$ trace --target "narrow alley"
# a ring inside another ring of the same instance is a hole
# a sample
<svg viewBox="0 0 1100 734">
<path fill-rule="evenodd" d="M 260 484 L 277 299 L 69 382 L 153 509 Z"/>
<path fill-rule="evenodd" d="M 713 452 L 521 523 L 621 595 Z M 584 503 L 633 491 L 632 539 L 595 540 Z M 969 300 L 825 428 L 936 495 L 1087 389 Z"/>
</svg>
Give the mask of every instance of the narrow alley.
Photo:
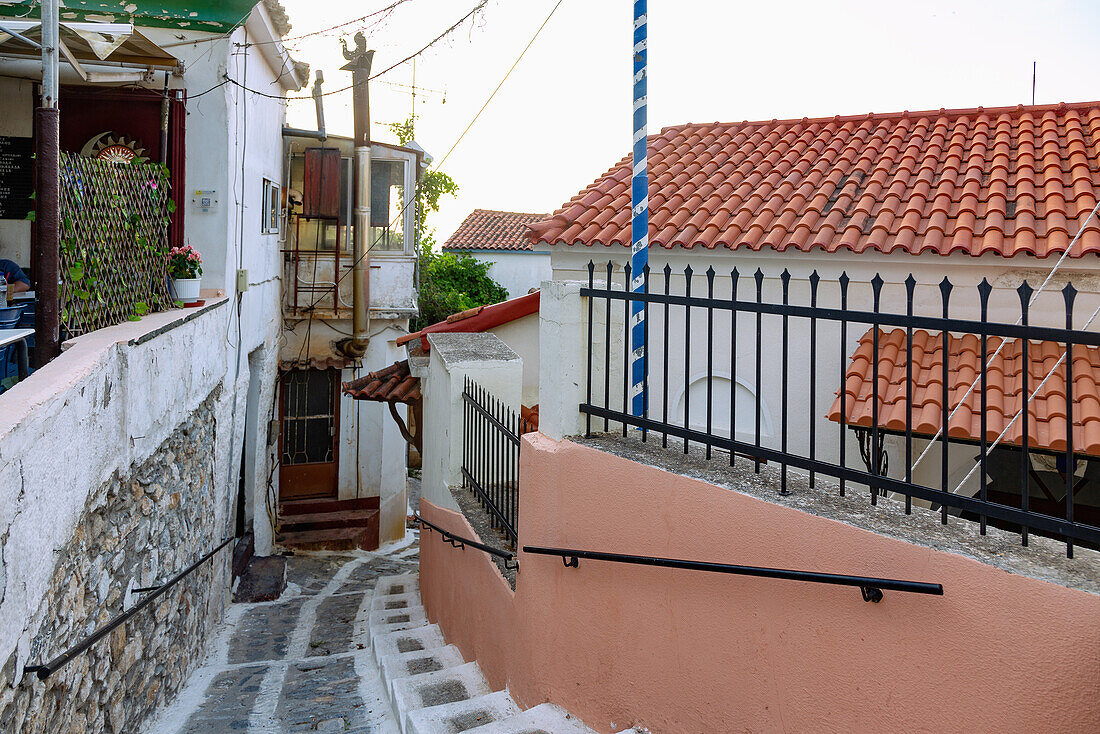
<svg viewBox="0 0 1100 734">
<path fill-rule="evenodd" d="M 387 553 L 323 553 L 295 555 L 287 560 L 287 590 L 277 601 L 232 605 L 205 661 L 192 675 L 177 699 L 144 729 L 150 734 L 210 734 L 216 732 L 296 732 L 307 731 L 394 734 L 399 731 L 370 648 L 369 617 L 376 584 L 380 578 L 411 574 L 414 588 L 419 553 L 415 530 Z"/>
<path fill-rule="evenodd" d="M 145 734 L 219 734 L 238 731 L 254 734 L 296 734 L 303 731 L 355 734 L 453 734 L 473 730 L 483 734 L 594 734 L 593 730 L 561 708 L 547 702 L 523 711 L 506 690 L 493 691 L 476 661 L 466 662 L 456 646 L 446 644 L 438 626 L 429 623 L 419 597 L 419 532 L 411 529 L 405 539 L 378 552 L 304 553 L 287 559 L 287 591 L 276 601 L 231 605 L 205 659 L 173 702 L 144 727 Z M 621 734 L 640 734 L 629 728 Z"/>
</svg>

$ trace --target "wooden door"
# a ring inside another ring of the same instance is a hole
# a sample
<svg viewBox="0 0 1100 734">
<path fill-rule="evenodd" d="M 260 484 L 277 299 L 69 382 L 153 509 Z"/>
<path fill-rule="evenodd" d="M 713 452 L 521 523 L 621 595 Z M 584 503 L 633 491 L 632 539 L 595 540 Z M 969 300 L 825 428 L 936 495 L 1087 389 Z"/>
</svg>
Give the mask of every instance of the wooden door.
<svg viewBox="0 0 1100 734">
<path fill-rule="evenodd" d="M 312 498 L 336 498 L 338 494 L 338 449 L 339 427 L 338 395 L 339 371 L 332 369 L 323 370 L 309 369 L 305 370 L 290 370 L 283 373 L 280 388 L 280 409 L 281 413 L 279 501 Z"/>
</svg>

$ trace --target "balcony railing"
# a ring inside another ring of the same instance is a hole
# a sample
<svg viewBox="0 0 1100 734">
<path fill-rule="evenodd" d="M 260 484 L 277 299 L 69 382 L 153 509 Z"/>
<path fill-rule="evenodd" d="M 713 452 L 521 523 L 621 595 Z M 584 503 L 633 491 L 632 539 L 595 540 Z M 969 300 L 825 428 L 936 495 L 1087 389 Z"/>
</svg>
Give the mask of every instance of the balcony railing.
<svg viewBox="0 0 1100 734">
<path fill-rule="evenodd" d="M 1100 546 L 1100 510 L 1095 501 L 1100 475 L 1100 404 L 1092 367 L 1100 368 L 1100 333 L 1085 330 L 1100 311 L 1100 305 L 1081 329 L 1074 329 L 1075 287 L 1045 293 L 1042 310 L 1036 307 L 1038 292 L 1026 283 L 991 300 L 994 288 L 986 279 L 972 289 L 955 288 L 948 279 L 919 291 L 915 278 L 888 285 L 878 275 L 856 290 L 846 273 L 826 284 L 816 271 L 797 282 L 801 303 L 792 299 L 792 275 L 786 270 L 768 282 L 773 297 L 765 298 L 765 274 L 758 269 L 746 285 L 736 268 L 721 277 L 711 268 L 700 277 L 689 267 L 677 274 L 643 272 L 641 292 L 630 292 L 631 268 L 615 273 L 611 262 L 599 271 L 592 262 L 582 296 L 589 296 L 586 402 L 587 432 L 636 429 L 642 440 L 696 447 L 709 461 L 717 457 L 760 471 L 764 461 L 779 466 L 781 493 L 788 493 L 788 470 L 803 471 L 813 489 L 819 474 L 834 478 L 840 495 L 862 487 L 874 505 L 887 492 L 903 498 L 909 514 L 915 498 L 938 512 L 945 525 L 950 515 L 978 522 L 984 535 L 988 523 L 1019 533 L 1025 546 L 1031 531 L 1063 540 L 1072 558 L 1074 543 Z M 611 333 L 628 334 L 631 304 L 641 303 L 646 332 L 644 407 L 639 416 L 628 413 L 631 344 L 615 345 Z M 991 308 L 1020 315 L 1015 323 L 989 319 Z M 894 437 L 895 468 L 888 466 L 886 436 Z M 1065 327 L 1038 326 L 1036 315 L 1064 322 Z M 593 339 L 594 313 L 607 321 Z M 883 303 L 904 304 L 904 309 L 883 309 Z M 977 314 L 978 319 L 954 316 L 955 311 Z M 860 452 L 848 449 L 852 433 Z M 852 308 L 857 299 L 871 308 Z"/>
</svg>

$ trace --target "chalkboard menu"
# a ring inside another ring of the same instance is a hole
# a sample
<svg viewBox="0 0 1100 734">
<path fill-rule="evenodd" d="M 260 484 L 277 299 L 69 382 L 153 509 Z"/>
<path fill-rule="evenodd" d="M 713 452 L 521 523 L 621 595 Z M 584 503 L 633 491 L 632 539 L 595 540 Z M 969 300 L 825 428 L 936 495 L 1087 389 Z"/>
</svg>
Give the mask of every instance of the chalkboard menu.
<svg viewBox="0 0 1100 734">
<path fill-rule="evenodd" d="M 0 219 L 24 219 L 33 207 L 31 196 L 33 192 L 33 147 L 32 138 L 26 137 L 0 136 Z"/>
</svg>

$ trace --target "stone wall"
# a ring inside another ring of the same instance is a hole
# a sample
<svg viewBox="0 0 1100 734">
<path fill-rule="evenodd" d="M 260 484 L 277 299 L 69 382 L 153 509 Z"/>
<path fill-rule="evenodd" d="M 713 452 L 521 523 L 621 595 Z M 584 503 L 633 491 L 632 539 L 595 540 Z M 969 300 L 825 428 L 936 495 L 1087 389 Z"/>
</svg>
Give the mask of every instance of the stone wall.
<svg viewBox="0 0 1100 734">
<path fill-rule="evenodd" d="M 151 586 L 173 576 L 216 545 L 224 537 L 225 528 L 215 521 L 218 483 L 215 478 L 216 412 L 220 386 L 186 419 L 154 453 L 124 476 L 118 473 L 89 495 L 73 538 L 53 555 L 55 566 L 50 586 L 29 629 L 38 629 L 31 643 L 29 665 L 52 658 L 142 598 L 132 589 Z M 118 734 L 135 731 L 156 707 L 172 698 L 205 650 L 206 640 L 225 609 L 230 549 L 226 548 L 118 629 L 43 682 L 31 673 L 13 681 L 17 669 L 15 652 L 0 669 L 0 732 L 85 732 Z"/>
</svg>

